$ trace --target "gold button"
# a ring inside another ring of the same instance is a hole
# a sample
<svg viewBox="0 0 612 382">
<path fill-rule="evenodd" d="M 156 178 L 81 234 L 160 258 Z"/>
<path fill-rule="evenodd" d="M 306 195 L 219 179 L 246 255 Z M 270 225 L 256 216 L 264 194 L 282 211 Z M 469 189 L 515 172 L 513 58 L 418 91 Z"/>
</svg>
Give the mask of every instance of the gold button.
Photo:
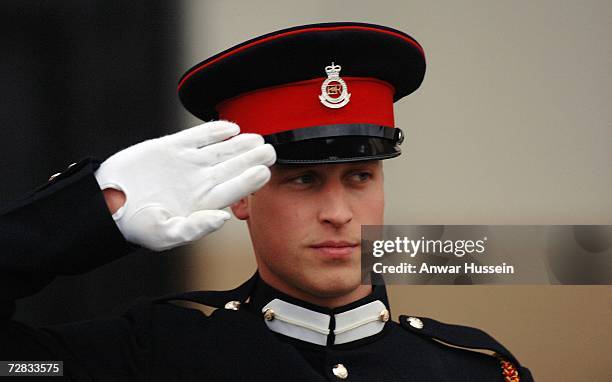
<svg viewBox="0 0 612 382">
<path fill-rule="evenodd" d="M 273 309 L 269 308 L 265 310 L 264 314 L 264 318 L 265 320 L 270 321 L 274 319 L 275 317 L 275 313 Z"/>
<path fill-rule="evenodd" d="M 418 318 L 414 317 L 408 317 L 407 320 L 410 326 L 411 326 L 417 329 L 422 329 L 424 325 L 422 321 Z"/>
<path fill-rule="evenodd" d="M 380 313 L 379 316 L 379 320 L 383 322 L 387 322 L 389 319 L 389 312 L 387 309 L 383 309 Z"/>
<path fill-rule="evenodd" d="M 337 364 L 333 366 L 332 371 L 335 376 L 340 379 L 346 379 L 348 376 L 348 371 L 344 365 L 342 364 Z"/>
<path fill-rule="evenodd" d="M 58 172 L 59 173 L 56 173 L 50 176 L 50 179 L 49 177 L 48 181 L 52 181 L 53 180 L 60 175 L 62 174 Z"/>
<path fill-rule="evenodd" d="M 241 303 L 238 301 L 230 301 L 225 304 L 224 308 L 228 310 L 239 310 Z"/>
</svg>

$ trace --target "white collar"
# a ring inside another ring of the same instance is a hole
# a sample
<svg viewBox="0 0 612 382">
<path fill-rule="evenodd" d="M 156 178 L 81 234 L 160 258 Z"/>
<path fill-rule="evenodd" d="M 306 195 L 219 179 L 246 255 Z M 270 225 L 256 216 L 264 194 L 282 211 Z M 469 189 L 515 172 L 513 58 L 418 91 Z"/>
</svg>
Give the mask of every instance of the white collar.
<svg viewBox="0 0 612 382">
<path fill-rule="evenodd" d="M 275 332 L 304 341 L 324 346 L 328 344 L 328 337 L 331 333 L 331 315 L 321 313 L 275 298 L 262 308 L 265 322 L 269 329 Z M 333 345 L 347 343 L 380 333 L 389 319 L 389 313 L 387 308 L 381 300 L 376 300 L 347 311 L 333 315 L 335 324 Z"/>
</svg>

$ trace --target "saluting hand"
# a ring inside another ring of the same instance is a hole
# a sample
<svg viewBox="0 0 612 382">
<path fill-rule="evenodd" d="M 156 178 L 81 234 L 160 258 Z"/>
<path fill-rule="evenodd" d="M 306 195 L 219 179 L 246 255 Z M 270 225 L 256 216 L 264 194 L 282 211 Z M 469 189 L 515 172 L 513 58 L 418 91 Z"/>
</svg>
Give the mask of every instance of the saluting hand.
<svg viewBox="0 0 612 382">
<path fill-rule="evenodd" d="M 115 154 L 102 163 L 95 175 L 101 189 L 118 189 L 126 195 L 125 204 L 114 213 L 113 217 L 126 240 L 156 251 L 164 250 L 194 241 L 220 228 L 231 216 L 228 212 L 219 210 L 260 189 L 270 178 L 269 167 L 277 160 L 273 146 L 264 143 L 263 137 L 256 134 L 238 134 L 240 130 L 236 124 L 224 121 L 206 123 L 174 134 L 142 142 Z"/>
</svg>

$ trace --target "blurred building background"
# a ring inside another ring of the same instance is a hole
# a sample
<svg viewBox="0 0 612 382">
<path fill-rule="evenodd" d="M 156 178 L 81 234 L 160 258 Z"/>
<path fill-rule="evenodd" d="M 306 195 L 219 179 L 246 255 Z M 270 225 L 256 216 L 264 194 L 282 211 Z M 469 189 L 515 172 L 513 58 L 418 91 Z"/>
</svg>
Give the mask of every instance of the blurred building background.
<svg viewBox="0 0 612 382">
<path fill-rule="evenodd" d="M 0 6 L 0 140 L 1 170 L 0 205 L 4 205 L 46 181 L 51 174 L 62 171 L 71 163 L 90 156 L 102 159 L 123 148 L 143 140 L 178 130 L 181 110 L 175 93 L 176 79 L 183 67 L 180 51 L 181 31 L 180 4 L 166 1 L 143 1 L 103 0 L 88 1 L 66 0 L 60 1 L 4 1 Z M 84 319 L 123 312 L 138 295 L 156 295 L 182 288 L 182 281 L 175 271 L 183 255 L 154 256 L 144 250 L 82 276 L 60 278 L 36 296 L 19 302 L 17 318 L 38 325 Z"/>
<path fill-rule="evenodd" d="M 79 158 L 89 155 L 103 158 L 127 145 L 199 123 L 180 108 L 174 91 L 183 71 L 205 58 L 242 41 L 281 28 L 307 23 L 351 20 L 383 24 L 408 32 L 423 45 L 429 62 L 425 80 L 420 90 L 396 104 L 396 121 L 406 134 L 402 157 L 385 162 L 386 224 L 612 224 L 612 108 L 608 107 L 612 98 L 612 3 L 604 1 L 573 2 L 545 0 L 534 2 L 440 1 L 201 1 L 197 0 L 132 2 L 125 1 L 11 1 L 2 4 L 0 80 L 3 90 L 0 107 L 2 157 L 0 203 L 11 201 Z M 612 381 L 612 286 L 391 286 L 390 291 L 394 317 L 404 313 L 480 327 L 509 347 L 533 372 L 538 381 Z M 36 325 L 119 313 L 138 295 L 155 295 L 178 289 L 231 288 L 252 274 L 256 268 L 244 223 L 235 220 L 185 252 L 157 255 L 142 251 L 82 276 L 60 279 L 39 294 L 20 303 L 18 317 Z"/>
</svg>

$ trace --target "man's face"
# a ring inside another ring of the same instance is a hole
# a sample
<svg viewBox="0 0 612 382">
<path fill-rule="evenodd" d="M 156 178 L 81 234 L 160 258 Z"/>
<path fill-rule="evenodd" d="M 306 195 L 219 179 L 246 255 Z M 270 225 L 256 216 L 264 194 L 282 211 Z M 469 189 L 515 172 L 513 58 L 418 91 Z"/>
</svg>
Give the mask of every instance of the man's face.
<svg viewBox="0 0 612 382">
<path fill-rule="evenodd" d="M 382 165 L 380 161 L 370 161 L 342 164 L 308 165 L 273 165 L 271 179 L 263 188 L 231 207 L 236 216 L 247 221 L 261 277 L 273 286 L 284 291 L 296 291 L 320 298 L 333 298 L 349 294 L 358 288 L 361 282 L 360 267 L 360 243 L 361 225 L 383 225 L 384 201 Z"/>
</svg>

